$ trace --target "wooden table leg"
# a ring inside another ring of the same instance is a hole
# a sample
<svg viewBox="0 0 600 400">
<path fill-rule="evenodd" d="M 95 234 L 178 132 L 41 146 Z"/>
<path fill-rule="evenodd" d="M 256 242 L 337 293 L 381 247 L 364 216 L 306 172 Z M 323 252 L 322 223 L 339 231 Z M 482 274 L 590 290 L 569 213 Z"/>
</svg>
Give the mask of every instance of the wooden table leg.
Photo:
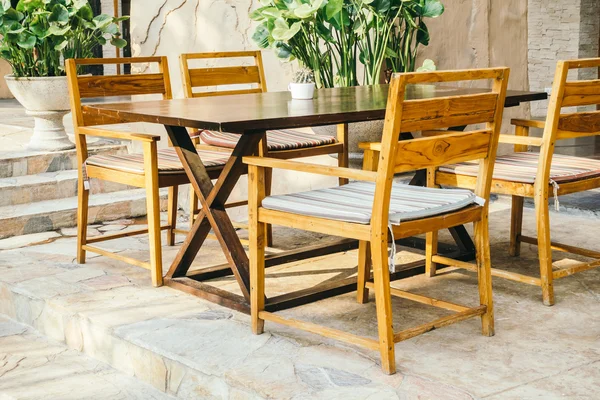
<svg viewBox="0 0 600 400">
<path fill-rule="evenodd" d="M 186 129 L 178 126 L 165 126 L 172 143 L 178 154 L 192 186 L 199 198 L 202 210 L 175 259 L 167 275 L 168 279 L 185 276 L 211 228 L 216 236 L 245 298 L 249 300 L 249 264 L 247 255 L 225 210 L 225 203 L 238 180 L 245 170 L 241 157 L 256 154 L 258 144 L 264 133 L 242 135 L 214 186 L 207 172 Z"/>
</svg>

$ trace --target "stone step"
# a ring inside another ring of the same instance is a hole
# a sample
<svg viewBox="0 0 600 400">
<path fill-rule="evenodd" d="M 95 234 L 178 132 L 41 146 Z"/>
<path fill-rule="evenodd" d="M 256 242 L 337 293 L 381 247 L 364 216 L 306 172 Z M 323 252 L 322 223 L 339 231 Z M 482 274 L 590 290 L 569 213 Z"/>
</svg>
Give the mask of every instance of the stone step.
<svg viewBox="0 0 600 400">
<path fill-rule="evenodd" d="M 33 203 L 6 206 L 0 207 L 0 239 L 20 235 L 51 231 L 62 228 L 76 226 L 77 204 L 77 197 L 71 197 L 63 199 L 42 201 Z M 146 214 L 146 200 L 145 189 L 136 189 L 99 194 L 90 196 L 89 224 L 125 218 L 142 216 Z M 166 209 L 166 191 L 161 191 L 162 202 L 161 207 Z"/>
<path fill-rule="evenodd" d="M 72 170 L 77 168 L 76 155 L 76 150 L 69 150 L 49 153 L 35 152 L 28 151 L 22 152 L 8 152 L 0 153 L 0 178 L 5 178 L 68 170 Z M 99 154 L 127 154 L 127 145 L 110 141 L 103 140 L 89 146 L 88 150 L 90 155 Z"/>
<path fill-rule="evenodd" d="M 2 399 L 65 399 L 70 398 L 107 399 L 158 400 L 174 398 L 150 386 L 109 366 L 68 347 L 63 343 L 47 339 L 31 328 L 0 315 L 0 353 L 3 357 L 3 364 L 0 368 L 0 391 Z"/>
<path fill-rule="evenodd" d="M 45 201 L 73 197 L 77 196 L 77 186 L 78 174 L 77 170 L 49 172 L 40 174 L 20 176 L 8 178 L 0 178 L 0 207 Z M 92 194 L 107 193 L 125 190 L 133 188 L 122 184 L 101 180 L 92 179 L 90 188 Z"/>
</svg>

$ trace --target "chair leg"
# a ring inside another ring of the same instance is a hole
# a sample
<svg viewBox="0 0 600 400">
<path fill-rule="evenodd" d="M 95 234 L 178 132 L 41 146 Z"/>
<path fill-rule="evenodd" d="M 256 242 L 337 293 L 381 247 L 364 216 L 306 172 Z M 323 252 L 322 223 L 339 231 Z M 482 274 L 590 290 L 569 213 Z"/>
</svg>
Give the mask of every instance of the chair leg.
<svg viewBox="0 0 600 400">
<path fill-rule="evenodd" d="M 376 305 L 377 312 L 378 330 L 382 368 L 384 372 L 390 375 L 396 373 L 395 358 L 395 350 L 390 288 L 390 279 L 388 266 L 387 247 L 387 240 L 381 240 L 381 238 L 373 237 L 371 244 Z"/>
<path fill-rule="evenodd" d="M 371 252 L 369 242 L 365 241 L 359 241 L 358 258 L 357 285 L 357 303 L 364 304 L 368 302 L 369 293 L 369 289 L 365 286 L 366 282 L 370 279 L 371 267 Z"/>
<path fill-rule="evenodd" d="M 520 254 L 521 243 L 519 238 L 522 232 L 523 211 L 524 203 L 524 198 L 520 196 L 516 196 L 512 195 L 511 219 L 510 242 L 509 251 L 509 255 L 514 256 L 519 256 Z"/>
<path fill-rule="evenodd" d="M 250 165 L 248 173 L 249 187 L 250 191 L 248 200 L 249 220 L 249 243 L 250 289 L 251 311 L 251 324 L 252 332 L 258 335 L 264 333 L 264 320 L 259 317 L 259 313 L 264 310 L 265 302 L 265 248 L 266 224 L 262 223 L 258 221 L 258 208 L 265 194 L 264 176 L 263 169 Z"/>
<path fill-rule="evenodd" d="M 495 334 L 494 321 L 493 296 L 492 285 L 491 264 L 488 219 L 487 215 L 480 221 L 474 223 L 475 238 L 477 257 L 478 285 L 480 300 L 480 304 L 487 306 L 486 313 L 481 316 L 482 326 L 482 334 L 485 336 L 492 336 Z"/>
<path fill-rule="evenodd" d="M 554 295 L 552 263 L 552 255 L 550 231 L 549 209 L 547 197 L 541 196 L 536 196 L 535 201 L 537 224 L 538 246 L 538 255 L 540 266 L 540 273 L 543 298 L 543 303 L 548 306 L 554 305 L 555 301 Z"/>
<path fill-rule="evenodd" d="M 168 213 L 167 211 L 168 219 L 167 240 L 167 246 L 174 246 L 175 242 L 175 235 L 174 231 L 176 227 L 177 222 L 178 202 L 178 186 L 173 186 L 168 188 Z"/>
<path fill-rule="evenodd" d="M 272 182 L 272 169 L 266 167 L 264 174 L 264 181 L 265 193 L 267 197 L 271 194 Z M 272 224 L 265 224 L 265 236 L 266 234 L 264 245 L 268 247 L 273 247 L 273 239 Z"/>
<path fill-rule="evenodd" d="M 156 141 L 149 143 L 144 143 L 144 153 L 145 173 L 147 206 L 148 231 L 149 239 L 150 265 L 153 286 L 157 287 L 162 286 L 163 282 L 162 271 L 162 256 L 161 241 L 160 218 L 160 203 L 158 179 L 158 164 L 156 148 Z"/>
<path fill-rule="evenodd" d="M 434 277 L 436 274 L 437 264 L 432 261 L 432 256 L 437 255 L 438 249 L 438 230 L 433 232 L 428 232 L 426 235 L 426 254 L 425 256 L 426 260 L 426 264 L 425 268 L 427 277 Z"/>
<path fill-rule="evenodd" d="M 85 264 L 86 260 L 86 251 L 82 248 L 87 242 L 88 209 L 89 207 L 89 191 L 85 189 L 80 175 L 78 186 L 78 199 L 77 222 L 77 262 L 80 264 Z"/>
<path fill-rule="evenodd" d="M 190 225 L 190 229 L 192 228 L 194 223 L 195 217 L 198 214 L 199 210 L 198 202 L 199 200 L 194 189 L 193 189 L 190 184 L 190 214 L 189 219 Z"/>
</svg>

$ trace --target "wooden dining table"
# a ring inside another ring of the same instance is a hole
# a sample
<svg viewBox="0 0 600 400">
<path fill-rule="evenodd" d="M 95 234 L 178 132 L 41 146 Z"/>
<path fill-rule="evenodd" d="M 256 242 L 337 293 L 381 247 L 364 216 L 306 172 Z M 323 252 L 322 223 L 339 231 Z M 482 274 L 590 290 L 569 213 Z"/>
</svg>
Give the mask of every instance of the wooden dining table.
<svg viewBox="0 0 600 400">
<path fill-rule="evenodd" d="M 388 85 L 377 85 L 317 90 L 314 100 L 292 100 L 288 91 L 182 99 L 95 104 L 83 106 L 83 112 L 94 116 L 125 123 L 142 122 L 164 125 L 201 204 L 200 213 L 184 241 L 165 278 L 166 285 L 242 312 L 249 313 L 249 261 L 243 246 L 225 209 L 225 204 L 237 182 L 247 170 L 241 157 L 257 154 L 259 145 L 267 130 L 284 129 L 342 124 L 347 131 L 349 123 L 384 119 L 388 90 Z M 213 130 L 240 134 L 240 139 L 217 180 L 213 183 L 190 137 L 187 128 Z M 316 286 L 266 299 L 266 309 L 272 311 L 288 308 L 356 290 L 356 277 L 348 277 L 334 281 L 330 280 Z M 334 244 L 318 245 L 287 251 L 267 256 L 266 267 L 349 250 L 357 247 L 357 241 L 343 240 Z M 193 262 L 211 230 L 218 240 L 228 264 L 189 271 Z M 408 99 L 420 99 L 481 93 L 481 89 L 421 85 L 408 88 Z M 460 226 L 450 230 L 457 245 L 440 247 L 440 251 L 459 251 L 458 257 L 467 260 L 474 258 L 474 245 L 465 228 Z M 527 102 L 547 99 L 546 92 L 515 91 L 509 90 L 506 97 L 505 107 L 514 107 Z M 209 284 L 208 280 L 233 274 L 240 288 L 241 295 Z M 398 267 L 391 278 L 397 279 L 421 273 L 425 264 L 421 261 Z M 417 173 L 411 183 L 422 184 L 422 173 Z M 419 246 L 418 239 L 401 244 Z M 403 134 L 406 139 L 411 134 Z"/>
</svg>

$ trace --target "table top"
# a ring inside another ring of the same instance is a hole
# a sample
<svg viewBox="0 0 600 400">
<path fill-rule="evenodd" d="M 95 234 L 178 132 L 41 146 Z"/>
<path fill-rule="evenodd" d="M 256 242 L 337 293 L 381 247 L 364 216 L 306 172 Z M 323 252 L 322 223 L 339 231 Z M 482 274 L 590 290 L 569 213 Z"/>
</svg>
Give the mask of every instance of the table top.
<svg viewBox="0 0 600 400">
<path fill-rule="evenodd" d="M 84 113 L 96 116 L 103 116 L 119 119 L 124 122 L 144 122 L 236 133 L 241 133 L 280 129 L 326 125 L 384 119 L 385 114 L 388 89 L 388 85 L 376 85 L 340 88 L 322 89 L 316 91 L 316 97 L 311 100 L 292 100 L 289 92 L 272 92 L 252 94 L 216 96 L 188 99 L 161 100 L 87 105 L 83 107 Z M 483 93 L 490 89 L 472 88 L 445 87 L 430 85 L 415 85 L 407 87 L 407 99 L 412 100 Z M 525 102 L 547 99 L 546 92 L 533 92 L 508 90 L 505 107 L 513 107 Z"/>
</svg>

